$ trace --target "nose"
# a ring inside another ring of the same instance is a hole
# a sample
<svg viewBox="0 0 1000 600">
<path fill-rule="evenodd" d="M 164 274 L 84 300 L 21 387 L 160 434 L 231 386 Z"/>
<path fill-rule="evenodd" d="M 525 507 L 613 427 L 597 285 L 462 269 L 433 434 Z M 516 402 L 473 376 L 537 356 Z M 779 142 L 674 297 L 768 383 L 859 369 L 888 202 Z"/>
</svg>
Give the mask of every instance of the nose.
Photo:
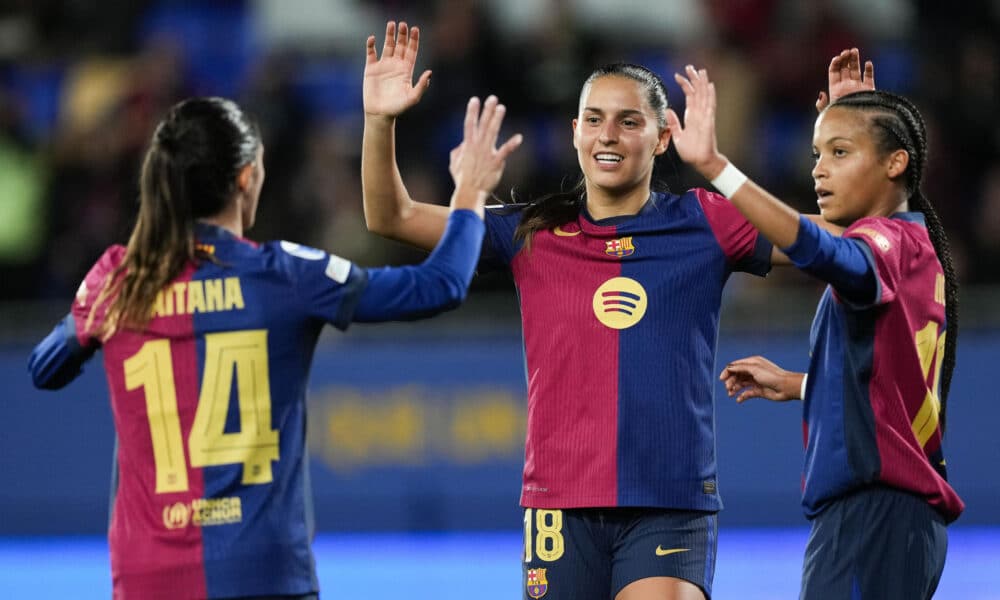
<svg viewBox="0 0 1000 600">
<path fill-rule="evenodd" d="M 811 174 L 814 180 L 818 181 L 827 177 L 828 173 L 825 164 L 823 157 L 817 159 L 813 168 Z"/>
<path fill-rule="evenodd" d="M 602 126 L 599 137 L 599 141 L 603 144 L 611 144 L 616 142 L 618 138 L 618 128 L 616 123 L 612 120 L 609 120 Z"/>
</svg>

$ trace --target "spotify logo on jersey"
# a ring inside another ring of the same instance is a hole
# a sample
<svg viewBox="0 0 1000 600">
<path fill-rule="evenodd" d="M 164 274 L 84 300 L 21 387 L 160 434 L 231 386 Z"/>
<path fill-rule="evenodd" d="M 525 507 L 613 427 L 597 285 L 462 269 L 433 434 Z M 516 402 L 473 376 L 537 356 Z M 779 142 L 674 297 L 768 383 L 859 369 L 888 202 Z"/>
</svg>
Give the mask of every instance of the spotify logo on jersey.
<svg viewBox="0 0 1000 600">
<path fill-rule="evenodd" d="M 595 315 L 600 322 L 611 329 L 623 329 L 633 326 L 641 320 L 647 308 L 647 296 L 646 292 L 640 283 L 632 279 L 624 277 L 615 277 L 603 283 L 595 292 L 593 298 L 593 307 Z"/>
</svg>

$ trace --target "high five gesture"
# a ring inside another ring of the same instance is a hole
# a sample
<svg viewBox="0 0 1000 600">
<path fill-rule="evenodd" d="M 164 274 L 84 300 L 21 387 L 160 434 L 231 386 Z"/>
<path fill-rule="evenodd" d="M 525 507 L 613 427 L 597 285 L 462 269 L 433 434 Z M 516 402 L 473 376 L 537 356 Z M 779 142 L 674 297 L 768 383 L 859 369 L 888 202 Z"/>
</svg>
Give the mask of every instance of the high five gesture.
<svg viewBox="0 0 1000 600">
<path fill-rule="evenodd" d="M 366 60 L 363 83 L 363 105 L 366 116 L 396 117 L 417 103 L 430 85 L 431 70 L 425 70 L 420 76 L 416 84 L 412 83 L 419 46 L 420 31 L 418 27 L 409 28 L 405 22 L 400 22 L 398 28 L 393 20 L 387 23 L 381 58 L 376 53 L 376 38 L 373 34 L 367 38 Z"/>
</svg>

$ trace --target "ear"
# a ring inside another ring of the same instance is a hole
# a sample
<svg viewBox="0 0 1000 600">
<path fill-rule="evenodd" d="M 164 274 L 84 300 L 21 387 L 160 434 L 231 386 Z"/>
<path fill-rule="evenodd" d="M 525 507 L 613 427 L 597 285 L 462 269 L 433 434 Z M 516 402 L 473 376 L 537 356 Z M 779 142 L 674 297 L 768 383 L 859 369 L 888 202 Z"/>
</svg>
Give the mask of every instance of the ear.
<svg viewBox="0 0 1000 600">
<path fill-rule="evenodd" d="M 578 119 L 574 118 L 572 121 L 573 137 L 573 146 L 578 149 L 577 136 Z"/>
<path fill-rule="evenodd" d="M 890 154 L 887 161 L 887 174 L 890 179 L 895 179 L 905 173 L 909 162 L 909 155 L 907 151 L 902 149 L 898 149 Z"/>
<path fill-rule="evenodd" d="M 657 156 L 661 155 L 667 151 L 672 134 L 672 133 L 669 127 L 664 127 L 659 134 L 659 141 L 654 151 L 654 155 Z"/>
<path fill-rule="evenodd" d="M 254 174 L 255 168 L 254 163 L 251 162 L 241 168 L 237 176 L 237 184 L 239 191 L 246 192 L 251 189 L 253 183 L 255 172 Z"/>
</svg>

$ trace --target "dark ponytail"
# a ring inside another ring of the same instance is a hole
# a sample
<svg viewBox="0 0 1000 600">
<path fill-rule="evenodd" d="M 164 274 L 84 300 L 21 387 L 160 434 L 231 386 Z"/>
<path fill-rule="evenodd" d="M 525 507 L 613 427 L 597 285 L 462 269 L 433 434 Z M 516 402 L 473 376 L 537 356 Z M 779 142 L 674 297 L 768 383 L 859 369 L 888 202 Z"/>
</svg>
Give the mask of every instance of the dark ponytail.
<svg viewBox="0 0 1000 600">
<path fill-rule="evenodd" d="M 945 281 L 946 337 L 941 371 L 940 392 L 941 396 L 940 425 L 943 433 L 946 421 L 946 406 L 956 360 L 956 351 L 959 328 L 959 286 L 949 242 L 943 225 L 933 206 L 923 194 L 921 183 L 927 159 L 927 138 L 925 124 L 917 108 L 906 98 L 884 91 L 857 92 L 843 97 L 831 105 L 857 109 L 872 113 L 872 121 L 877 129 L 876 139 L 881 151 L 887 153 L 903 148 L 909 155 L 909 163 L 905 174 L 909 207 L 924 214 L 930 239 L 944 271 Z"/>
<path fill-rule="evenodd" d="M 577 184 L 569 190 L 547 195 L 529 204 L 522 213 L 521 221 L 515 231 L 515 239 L 524 241 L 526 248 L 530 246 L 531 238 L 535 232 L 549 229 L 576 220 L 585 203 L 585 180 L 581 177 Z M 661 130 L 666 127 L 666 110 L 668 106 L 667 88 L 659 75 L 647 68 L 640 65 L 628 63 L 612 63 L 600 67 L 594 70 L 584 83 L 581 92 L 581 98 L 586 94 L 590 86 L 596 79 L 607 76 L 616 76 L 631 79 L 642 85 L 646 92 L 646 98 L 656 117 L 658 125 Z"/>
<path fill-rule="evenodd" d="M 107 279 L 93 307 L 86 326 L 88 332 L 101 305 L 110 301 L 105 318 L 97 334 L 104 340 L 122 326 L 140 329 L 149 321 L 156 295 L 183 271 L 186 265 L 207 257 L 196 248 L 194 230 L 197 219 L 216 215 L 225 209 L 234 196 L 239 170 L 256 159 L 261 143 L 259 131 L 234 102 L 221 98 L 196 98 L 183 101 L 172 108 L 158 126 L 144 160 L 140 176 L 139 214 L 122 262 Z"/>
</svg>

